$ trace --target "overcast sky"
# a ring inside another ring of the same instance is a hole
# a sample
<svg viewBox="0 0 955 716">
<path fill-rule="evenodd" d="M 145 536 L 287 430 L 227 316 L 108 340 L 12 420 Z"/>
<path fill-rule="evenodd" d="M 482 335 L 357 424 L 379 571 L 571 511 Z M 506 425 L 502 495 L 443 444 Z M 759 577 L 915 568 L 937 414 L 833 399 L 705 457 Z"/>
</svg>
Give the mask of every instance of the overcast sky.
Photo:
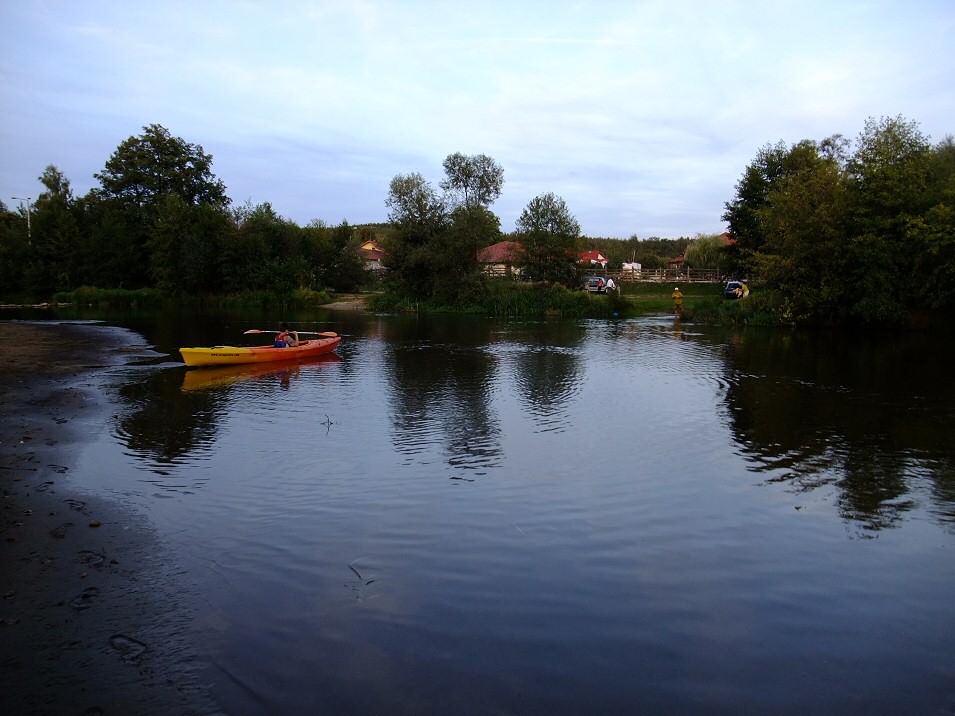
<svg viewBox="0 0 955 716">
<path fill-rule="evenodd" d="M 35 197 L 43 190 L 37 178 L 52 163 L 70 179 L 76 197 L 85 194 L 120 143 L 154 122 L 213 156 L 213 170 L 235 204 L 269 202 L 280 215 L 304 225 L 317 218 L 330 224 L 384 221 L 389 181 L 396 175 L 419 172 L 438 186 L 444 158 L 454 152 L 491 155 L 504 169 L 503 195 L 492 207 L 508 232 L 530 199 L 550 191 L 562 197 L 589 237 L 674 237 L 724 231 L 721 215 L 745 167 L 766 143 L 821 139 L 837 132 L 855 140 L 868 117 L 904 116 L 936 143 L 955 130 L 955 3 L 951 0 L 640 1 L 495 0 L 252 2 L 101 0 L 4 0 L 0 18 L 0 201 L 15 207 L 12 197 Z"/>
</svg>

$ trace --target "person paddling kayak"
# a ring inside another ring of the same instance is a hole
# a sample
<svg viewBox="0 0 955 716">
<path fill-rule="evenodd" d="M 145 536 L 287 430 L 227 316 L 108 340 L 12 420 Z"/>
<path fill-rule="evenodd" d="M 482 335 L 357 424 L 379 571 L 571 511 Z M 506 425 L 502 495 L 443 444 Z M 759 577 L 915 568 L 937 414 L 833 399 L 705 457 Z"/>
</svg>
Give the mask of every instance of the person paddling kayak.
<svg viewBox="0 0 955 716">
<path fill-rule="evenodd" d="M 274 347 L 279 348 L 294 347 L 299 345 L 299 339 L 297 331 L 291 331 L 288 322 L 282 322 L 280 326 L 281 330 L 274 342 Z"/>
</svg>

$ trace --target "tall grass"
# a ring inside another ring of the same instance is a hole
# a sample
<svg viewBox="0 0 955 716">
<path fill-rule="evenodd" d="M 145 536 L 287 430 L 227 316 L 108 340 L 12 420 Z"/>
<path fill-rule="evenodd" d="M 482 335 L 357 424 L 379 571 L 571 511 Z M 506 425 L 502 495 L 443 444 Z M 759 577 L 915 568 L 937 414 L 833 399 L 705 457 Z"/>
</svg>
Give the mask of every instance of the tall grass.
<svg viewBox="0 0 955 716">
<path fill-rule="evenodd" d="M 162 306 L 167 299 L 163 292 L 157 289 L 147 288 L 131 290 L 127 289 L 104 289 L 83 286 L 71 292 L 61 292 L 54 295 L 53 302 L 58 303 L 66 303 L 87 306 L 118 308 L 148 308 Z"/>
<path fill-rule="evenodd" d="M 436 303 L 432 301 L 415 301 L 386 292 L 371 296 L 366 305 L 370 310 L 385 312 L 448 312 L 510 317 L 532 317 L 550 315 L 569 317 L 607 317 L 613 314 L 614 306 L 608 298 L 603 296 L 597 297 L 582 291 L 572 291 L 558 284 L 535 284 L 507 281 L 491 281 L 480 298 L 472 298 L 465 304 L 452 305 Z"/>
<path fill-rule="evenodd" d="M 696 303 L 686 317 L 701 323 L 727 325 L 772 326 L 792 325 L 792 321 L 787 315 L 784 302 L 780 296 L 769 292 L 762 292 L 758 294 L 751 294 L 744 299 L 738 300 L 714 299 L 710 298 Z"/>
<path fill-rule="evenodd" d="M 308 289 L 297 289 L 290 292 L 264 291 L 251 291 L 239 294 L 216 296 L 204 296 L 200 297 L 169 294 L 158 289 L 148 288 L 131 290 L 125 289 L 102 289 L 94 287 L 81 287 L 73 291 L 56 293 L 53 302 L 108 308 L 152 308 L 180 304 L 195 304 L 220 308 L 269 307 L 284 308 L 302 306 L 319 305 L 332 302 L 332 297 L 325 291 L 315 291 Z"/>
</svg>

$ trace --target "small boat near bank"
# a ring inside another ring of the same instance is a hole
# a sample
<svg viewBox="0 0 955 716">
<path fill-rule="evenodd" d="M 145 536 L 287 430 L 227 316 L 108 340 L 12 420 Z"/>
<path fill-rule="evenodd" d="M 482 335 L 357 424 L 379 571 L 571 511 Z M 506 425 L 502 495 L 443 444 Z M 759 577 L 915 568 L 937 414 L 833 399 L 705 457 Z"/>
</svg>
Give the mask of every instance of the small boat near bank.
<svg viewBox="0 0 955 716">
<path fill-rule="evenodd" d="M 270 346 L 254 347 L 221 346 L 207 347 L 182 347 L 179 351 L 186 365 L 192 367 L 232 365 L 296 360 L 304 358 L 309 358 L 333 352 L 341 342 L 341 336 L 335 336 L 304 340 L 296 346 L 278 348 Z"/>
</svg>

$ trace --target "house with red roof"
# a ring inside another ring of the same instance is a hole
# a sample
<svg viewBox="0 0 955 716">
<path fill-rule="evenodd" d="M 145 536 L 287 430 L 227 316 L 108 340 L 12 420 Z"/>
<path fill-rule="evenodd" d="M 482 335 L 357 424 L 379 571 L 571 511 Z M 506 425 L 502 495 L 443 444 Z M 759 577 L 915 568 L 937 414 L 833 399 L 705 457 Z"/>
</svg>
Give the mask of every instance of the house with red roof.
<svg viewBox="0 0 955 716">
<path fill-rule="evenodd" d="M 366 268 L 372 270 L 379 270 L 383 269 L 382 260 L 384 254 L 384 250 L 376 241 L 369 239 L 360 244 L 358 251 L 365 263 Z"/>
<path fill-rule="evenodd" d="M 599 265 L 605 269 L 609 260 L 601 254 L 599 250 L 590 250 L 579 253 L 579 263 L 585 265 Z"/>
<path fill-rule="evenodd" d="M 477 255 L 478 262 L 483 265 L 486 273 L 495 276 L 507 276 L 520 275 L 521 271 L 517 265 L 521 257 L 522 249 L 520 242 L 510 241 L 502 241 L 480 250 Z"/>
</svg>

